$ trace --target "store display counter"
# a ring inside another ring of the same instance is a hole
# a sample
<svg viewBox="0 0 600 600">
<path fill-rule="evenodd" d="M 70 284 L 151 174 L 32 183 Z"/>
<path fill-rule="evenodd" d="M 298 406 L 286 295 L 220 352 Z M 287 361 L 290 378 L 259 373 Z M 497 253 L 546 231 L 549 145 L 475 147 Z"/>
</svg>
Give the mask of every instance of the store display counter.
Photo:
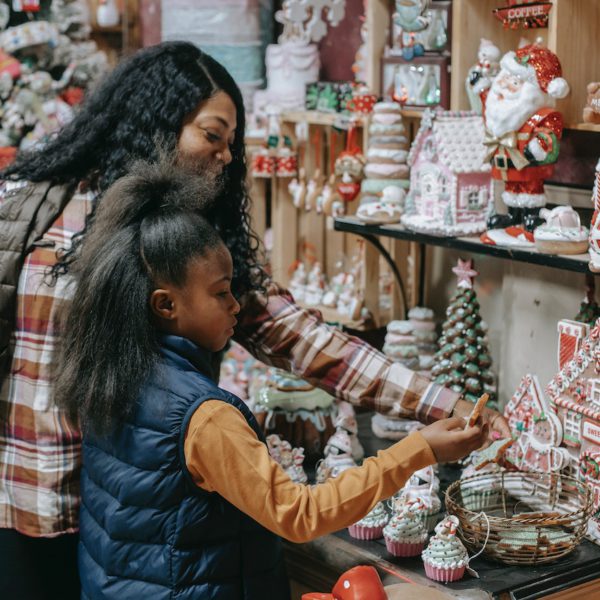
<svg viewBox="0 0 600 600">
<path fill-rule="evenodd" d="M 570 555 L 551 564 L 526 567 L 506 565 L 479 557 L 472 562 L 471 567 L 477 571 L 479 579 L 466 574 L 462 580 L 448 584 L 441 584 L 426 578 L 421 557 L 407 558 L 394 557 L 387 552 L 384 540 L 366 541 L 353 539 L 344 530 L 304 544 L 285 543 L 288 573 L 292 581 L 300 583 L 303 590 L 329 591 L 343 572 L 357 565 L 372 565 L 377 568 L 385 585 L 404 583 L 414 583 L 445 592 L 451 598 L 475 600 L 492 598 L 502 600 L 532 600 L 540 598 L 589 600 L 600 599 L 600 547 L 586 540 Z M 358 414 L 359 436 L 369 456 L 390 444 L 374 436 L 370 428 L 371 413 Z M 460 467 L 444 466 L 439 473 L 442 491 L 460 475 Z"/>
</svg>

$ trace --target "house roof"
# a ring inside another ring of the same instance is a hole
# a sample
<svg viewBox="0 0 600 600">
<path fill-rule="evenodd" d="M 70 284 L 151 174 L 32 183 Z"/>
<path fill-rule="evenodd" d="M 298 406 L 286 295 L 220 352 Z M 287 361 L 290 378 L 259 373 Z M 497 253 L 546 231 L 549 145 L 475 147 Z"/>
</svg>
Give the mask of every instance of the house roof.
<svg viewBox="0 0 600 600">
<path fill-rule="evenodd" d="M 564 364 L 563 368 L 556 374 L 547 386 L 546 390 L 553 402 L 558 403 L 560 396 L 566 393 L 571 384 L 575 382 L 591 364 L 597 371 L 600 367 L 600 318 L 590 332 L 587 338 L 583 341 L 580 349 L 571 360 Z"/>
<path fill-rule="evenodd" d="M 557 406 L 559 406 L 593 419 L 596 420 L 600 420 L 600 411 L 586 403 L 586 405 L 580 404 L 564 396 L 553 399 L 553 403 Z"/>
<path fill-rule="evenodd" d="M 431 131 L 435 140 L 440 162 L 446 165 L 455 173 L 490 172 L 491 164 L 485 160 L 487 150 L 483 143 L 484 135 L 484 122 L 482 117 L 473 112 L 463 111 L 436 111 L 426 110 L 423 115 L 421 126 L 411 148 L 408 158 L 408 165 L 412 166 L 417 157 L 427 133 Z"/>
</svg>

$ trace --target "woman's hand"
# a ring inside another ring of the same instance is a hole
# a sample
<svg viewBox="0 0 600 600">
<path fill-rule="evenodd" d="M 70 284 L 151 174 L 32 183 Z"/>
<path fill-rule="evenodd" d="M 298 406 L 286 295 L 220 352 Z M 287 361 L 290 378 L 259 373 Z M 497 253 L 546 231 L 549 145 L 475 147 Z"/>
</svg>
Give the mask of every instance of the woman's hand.
<svg viewBox="0 0 600 600">
<path fill-rule="evenodd" d="M 448 419 L 442 419 L 420 430 L 421 433 L 431 448 L 438 462 L 454 462 L 468 455 L 473 451 L 478 449 L 485 443 L 488 432 L 488 425 L 483 423 L 481 417 L 474 426 L 465 428 L 466 422 L 463 418 L 453 417 Z"/>
<path fill-rule="evenodd" d="M 489 443 L 498 439 L 507 438 L 511 438 L 511 432 L 507 421 L 500 413 L 492 409 L 486 407 L 482 410 L 481 418 L 484 425 L 488 424 L 489 434 L 488 446 Z M 460 399 L 456 404 L 453 412 L 453 416 L 459 417 L 467 419 L 474 407 L 473 403 Z"/>
</svg>

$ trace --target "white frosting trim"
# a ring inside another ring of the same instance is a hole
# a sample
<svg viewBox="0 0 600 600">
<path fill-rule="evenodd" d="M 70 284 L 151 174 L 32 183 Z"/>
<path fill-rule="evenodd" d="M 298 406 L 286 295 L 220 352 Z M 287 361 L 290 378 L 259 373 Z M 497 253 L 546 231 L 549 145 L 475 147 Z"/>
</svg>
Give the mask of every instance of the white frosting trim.
<svg viewBox="0 0 600 600">
<path fill-rule="evenodd" d="M 379 102 L 374 105 L 373 109 L 375 113 L 382 112 L 387 112 L 392 111 L 397 113 L 401 116 L 401 107 L 395 102 L 387 102 Z"/>
<path fill-rule="evenodd" d="M 414 325 L 411 321 L 407 320 L 393 320 L 388 323 L 387 328 L 387 332 L 401 334 L 405 334 L 412 333 Z"/>
<path fill-rule="evenodd" d="M 433 566 L 441 568 L 459 568 L 468 565 L 468 555 L 466 550 L 458 538 L 442 540 L 435 535 L 430 541 L 428 547 L 422 552 L 422 559 Z"/>
<path fill-rule="evenodd" d="M 401 123 L 390 124 L 376 123 L 372 123 L 369 127 L 369 133 L 372 135 L 399 135 L 405 133 L 405 126 Z"/>
<path fill-rule="evenodd" d="M 375 202 L 371 202 L 360 205 L 356 214 L 358 218 L 365 222 L 380 223 L 388 223 L 399 222 L 402 213 L 402 209 L 398 204 Z"/>
<path fill-rule="evenodd" d="M 389 113 L 379 113 L 373 115 L 373 123 L 387 125 L 394 125 L 401 124 L 403 118 L 399 114 Z"/>
<path fill-rule="evenodd" d="M 408 334 L 400 334 L 396 333 L 388 332 L 385 337 L 385 344 L 391 345 L 396 344 L 409 344 L 413 345 L 416 344 L 417 340 L 416 336 Z"/>
<path fill-rule="evenodd" d="M 408 153 L 406 150 L 389 148 L 370 148 L 367 152 L 367 158 L 387 158 L 392 160 L 398 163 L 402 163 L 406 162 L 407 157 Z"/>
<path fill-rule="evenodd" d="M 397 173 L 399 174 L 403 172 L 408 171 L 408 167 L 405 165 L 396 164 L 378 163 L 372 163 L 365 166 L 365 174 L 373 173 L 377 175 L 386 175 L 390 176 Z"/>
<path fill-rule="evenodd" d="M 469 223 L 464 223 L 451 226 L 445 225 L 438 220 L 431 219 L 420 215 L 404 215 L 401 220 L 402 224 L 411 230 L 418 232 L 427 233 L 444 236 L 471 235 L 477 234 L 486 231 L 487 225 L 485 219 L 479 222 Z"/>
<path fill-rule="evenodd" d="M 534 239 L 542 241 L 582 242 L 588 239 L 589 232 L 587 228 L 583 227 L 576 228 L 554 227 L 542 225 L 534 230 Z"/>
<path fill-rule="evenodd" d="M 408 315 L 409 319 L 422 320 L 432 320 L 434 317 L 434 312 L 432 309 L 425 307 L 414 307 L 409 310 Z"/>
</svg>

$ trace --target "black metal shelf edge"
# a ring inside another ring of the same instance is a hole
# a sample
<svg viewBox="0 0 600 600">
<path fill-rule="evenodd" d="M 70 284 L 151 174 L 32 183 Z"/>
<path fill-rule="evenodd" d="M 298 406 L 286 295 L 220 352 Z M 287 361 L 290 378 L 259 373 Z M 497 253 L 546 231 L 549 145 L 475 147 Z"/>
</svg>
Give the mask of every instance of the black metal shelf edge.
<svg viewBox="0 0 600 600">
<path fill-rule="evenodd" d="M 480 254 L 494 256 L 499 258 L 540 265 L 548 267 L 595 275 L 589 270 L 587 256 L 568 256 L 544 254 L 525 249 L 507 248 L 483 244 L 478 238 L 450 237 L 442 237 L 419 233 L 404 229 L 397 225 L 382 226 L 365 224 L 356 218 L 350 217 L 340 217 L 334 219 L 334 230 L 366 236 L 388 237 L 435 246 L 444 247 Z"/>
</svg>

